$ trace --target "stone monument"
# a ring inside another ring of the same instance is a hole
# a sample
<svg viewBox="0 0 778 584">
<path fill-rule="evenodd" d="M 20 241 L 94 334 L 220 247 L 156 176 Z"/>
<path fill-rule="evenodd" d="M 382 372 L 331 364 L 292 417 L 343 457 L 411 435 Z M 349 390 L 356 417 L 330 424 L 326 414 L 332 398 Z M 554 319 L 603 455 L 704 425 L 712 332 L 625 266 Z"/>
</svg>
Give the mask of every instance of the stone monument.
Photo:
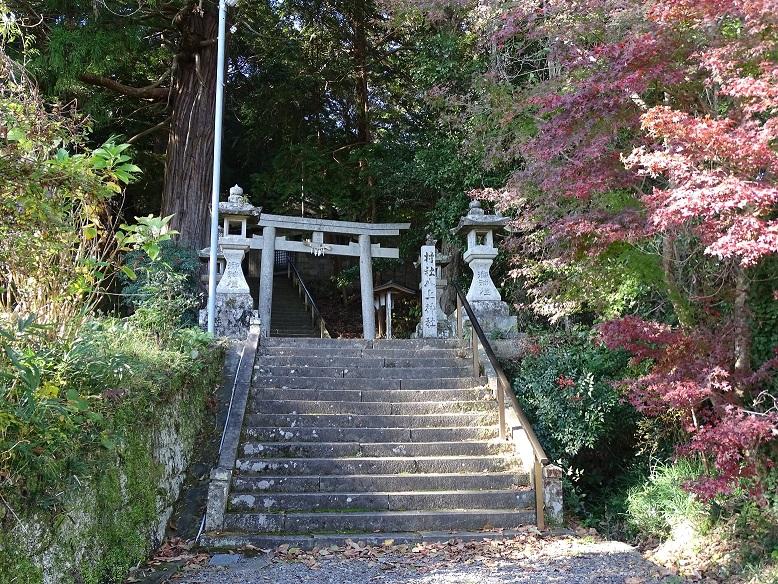
<svg viewBox="0 0 778 584">
<path fill-rule="evenodd" d="M 224 267 L 217 285 L 215 303 L 215 335 L 243 339 L 248 331 L 252 317 L 257 317 L 253 299 L 243 271 L 242 262 L 250 247 L 248 236 L 249 221 L 255 224 L 262 210 L 250 204 L 239 186 L 235 185 L 230 190 L 228 201 L 219 203 L 219 213 L 223 221 L 219 242 L 219 256 L 224 260 Z M 200 318 L 201 324 L 205 316 L 205 311 L 201 311 Z M 208 250 L 203 250 L 202 255 Z"/>
<path fill-rule="evenodd" d="M 498 253 L 497 249 L 494 245 L 494 231 L 504 229 L 509 219 L 498 214 L 488 215 L 482 209 L 479 201 L 472 201 L 467 215 L 461 218 L 459 224 L 451 233 L 467 235 L 467 247 L 463 259 L 473 272 L 473 279 L 466 296 L 484 331 L 488 335 L 498 334 L 504 337 L 514 337 L 517 333 L 517 318 L 509 314 L 509 307 L 503 300 L 491 277 L 490 268 Z"/>
</svg>

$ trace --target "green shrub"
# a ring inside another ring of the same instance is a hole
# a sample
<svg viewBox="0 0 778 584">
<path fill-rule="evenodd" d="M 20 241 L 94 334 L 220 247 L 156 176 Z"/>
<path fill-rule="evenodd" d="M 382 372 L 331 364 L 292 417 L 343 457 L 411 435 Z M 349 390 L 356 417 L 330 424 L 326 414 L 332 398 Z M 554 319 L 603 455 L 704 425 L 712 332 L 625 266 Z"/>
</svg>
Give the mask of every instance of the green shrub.
<svg viewBox="0 0 778 584">
<path fill-rule="evenodd" d="M 131 278 L 126 274 L 121 274 L 120 279 L 122 286 L 122 301 L 132 314 L 133 321 L 143 328 L 163 332 L 169 332 L 181 326 L 195 325 L 197 321 L 196 309 L 199 304 L 199 258 L 193 250 L 180 247 L 171 241 L 163 241 L 158 246 L 158 255 L 153 260 L 142 250 L 136 250 L 126 254 L 124 260 L 135 278 Z"/>
<path fill-rule="evenodd" d="M 627 523 L 632 529 L 642 534 L 662 538 L 668 537 L 675 527 L 688 525 L 699 531 L 704 531 L 709 525 L 709 514 L 704 506 L 696 497 L 682 487 L 686 482 L 698 478 L 703 472 L 702 466 L 697 462 L 686 459 L 680 459 L 675 462 L 657 465 L 653 470 L 645 483 L 630 490 L 626 499 Z"/>
<path fill-rule="evenodd" d="M 513 368 L 514 390 L 548 455 L 566 470 L 566 497 L 569 507 L 579 512 L 588 512 L 590 507 L 609 494 L 609 486 L 633 465 L 636 450 L 635 431 L 639 415 L 626 403 L 612 382 L 624 376 L 628 369 L 628 357 L 625 353 L 608 350 L 595 344 L 587 330 L 580 329 L 567 334 L 552 335 L 538 338 L 518 365 Z M 587 505 L 589 496 L 596 501 Z"/>
</svg>

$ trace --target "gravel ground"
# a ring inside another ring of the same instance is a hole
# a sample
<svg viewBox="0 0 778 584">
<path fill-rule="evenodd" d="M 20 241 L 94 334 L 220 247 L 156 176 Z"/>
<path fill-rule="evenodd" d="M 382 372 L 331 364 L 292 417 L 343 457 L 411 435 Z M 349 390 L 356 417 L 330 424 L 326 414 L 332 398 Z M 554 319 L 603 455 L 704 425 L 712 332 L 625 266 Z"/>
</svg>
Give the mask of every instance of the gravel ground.
<svg viewBox="0 0 778 584">
<path fill-rule="evenodd" d="M 487 543 L 484 548 L 470 547 L 455 555 L 446 550 L 397 553 L 391 549 L 370 553 L 370 557 L 328 557 L 306 556 L 308 565 L 300 561 L 290 561 L 287 556 L 272 554 L 249 557 L 220 554 L 211 558 L 210 565 L 190 568 L 171 581 L 180 584 L 399 584 L 495 584 L 552 583 L 646 584 L 664 581 L 661 569 L 644 559 L 635 549 L 624 543 L 566 536 L 519 542 L 495 554 Z M 677 577 L 671 581 L 679 582 Z"/>
</svg>

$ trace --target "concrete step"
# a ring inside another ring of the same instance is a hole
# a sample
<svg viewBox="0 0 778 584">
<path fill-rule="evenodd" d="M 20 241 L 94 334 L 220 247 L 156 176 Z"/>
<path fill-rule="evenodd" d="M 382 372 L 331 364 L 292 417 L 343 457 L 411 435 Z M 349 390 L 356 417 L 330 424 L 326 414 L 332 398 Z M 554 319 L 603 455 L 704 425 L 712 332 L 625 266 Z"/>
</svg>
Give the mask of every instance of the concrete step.
<svg viewBox="0 0 778 584">
<path fill-rule="evenodd" d="M 300 368 L 305 367 L 336 367 L 345 369 L 390 367 L 395 368 L 440 367 L 466 367 L 472 370 L 471 360 L 462 358 L 406 358 L 400 359 L 396 358 L 354 357 L 343 357 L 334 355 L 317 357 L 264 355 L 257 358 L 257 365 L 264 367 L 276 367 L 283 366 Z"/>
<path fill-rule="evenodd" d="M 441 414 L 395 415 L 321 414 L 246 414 L 246 422 L 247 426 L 274 426 L 278 428 L 404 428 L 410 429 L 452 427 L 490 426 L 497 425 L 497 411 L 489 412 Z"/>
<path fill-rule="evenodd" d="M 406 511 L 331 513 L 303 513 L 277 514 L 265 513 L 228 513 L 225 517 L 225 530 L 255 533 L 298 533 L 359 531 L 366 532 L 468 530 L 503 528 L 512 529 L 534 522 L 534 512 L 529 510 L 517 510 L 468 509 L 464 510 Z"/>
<path fill-rule="evenodd" d="M 496 438 L 498 433 L 496 425 L 481 426 L 473 425 L 457 427 L 411 428 L 359 427 L 299 427 L 253 426 L 249 425 L 244 430 L 244 439 L 259 441 L 298 442 L 372 442 L 433 442 L 490 440 Z"/>
<path fill-rule="evenodd" d="M 304 458 L 284 458 L 268 459 L 246 458 L 236 460 L 235 467 L 242 474 L 299 475 L 385 474 L 416 473 L 457 473 L 495 472 L 518 469 L 518 464 L 514 458 L 506 455 L 488 455 L 475 457 L 459 456 L 405 457 Z"/>
<path fill-rule="evenodd" d="M 279 338 L 261 339 L 258 355 L 267 356 L 279 356 L 311 358 L 326 357 L 340 357 L 388 359 L 468 359 L 472 356 L 470 350 L 448 349 L 429 349 L 422 351 L 410 348 L 406 349 L 370 349 L 355 345 L 333 346 L 308 346 L 292 342 L 301 339 Z M 277 340 L 286 343 L 277 345 Z"/>
<path fill-rule="evenodd" d="M 284 400 L 265 400 L 253 399 L 250 403 L 250 411 L 254 413 L 287 414 L 344 414 L 367 415 L 408 415 L 442 413 L 444 414 L 482 412 L 496 409 L 496 402 L 483 400 L 477 401 L 412 402 L 404 402 L 394 403 L 386 401 L 380 402 L 332 401 Z"/>
<path fill-rule="evenodd" d="M 529 486 L 529 476 L 524 470 L 520 470 L 485 473 L 436 473 L 397 475 L 326 475 L 322 476 L 240 475 L 233 476 L 233 489 L 237 492 L 327 492 L 448 491 L 456 489 L 467 490 L 492 490 L 519 489 Z"/>
<path fill-rule="evenodd" d="M 487 378 L 464 377 L 429 379 L 380 379 L 351 377 L 347 378 L 304 376 L 291 375 L 287 376 L 269 376 L 261 374 L 255 374 L 252 382 L 254 387 L 269 388 L 316 389 L 349 389 L 372 390 L 411 389 L 464 389 L 486 386 Z"/>
<path fill-rule="evenodd" d="M 486 388 L 435 390 L 328 390 L 305 389 L 252 388 L 252 396 L 258 399 L 278 400 L 283 399 L 317 401 L 392 402 L 435 402 L 487 400 L 492 399 L 491 391 Z"/>
<path fill-rule="evenodd" d="M 371 346 L 371 341 L 360 339 L 291 339 L 277 338 L 266 339 L 264 338 L 260 340 L 260 344 L 267 347 L 273 347 L 312 348 L 327 348 L 331 349 L 350 348 L 362 349 Z"/>
<path fill-rule="evenodd" d="M 463 542 L 488 540 L 499 541 L 526 534 L 526 531 L 507 529 L 498 530 L 458 531 L 454 533 L 450 531 L 387 532 L 381 533 L 321 533 L 288 535 L 270 534 L 242 534 L 234 533 L 228 534 L 204 533 L 198 542 L 201 548 L 216 550 L 233 550 L 251 547 L 255 549 L 274 549 L 282 545 L 299 548 L 304 550 L 321 549 L 336 546 L 343 548 L 354 544 L 362 546 L 411 545 L 422 543 L 443 543 L 451 541 Z"/>
<path fill-rule="evenodd" d="M 456 339 L 377 339 L 372 342 L 372 347 L 376 349 L 395 349 L 399 348 L 404 349 L 424 350 L 425 349 L 441 349 L 443 348 L 456 349 L 464 347 L 463 341 Z"/>
<path fill-rule="evenodd" d="M 342 378 L 399 379 L 433 379 L 465 377 L 471 377 L 473 371 L 471 367 L 421 367 L 403 368 L 371 367 L 354 367 L 350 368 L 315 366 L 269 366 L 263 363 L 254 366 L 255 375 L 265 377 L 303 377 Z"/>
<path fill-rule="evenodd" d="M 369 493 L 269 493 L 261 494 L 236 492 L 231 494 L 228 501 L 228 511 L 273 513 L 271 512 L 382 511 L 431 510 L 446 509 L 529 509 L 533 502 L 534 492 L 527 488 L 522 490 L 466 491 L 424 491 Z"/>
<path fill-rule="evenodd" d="M 243 457 L 260 456 L 266 459 L 275 457 L 290 458 L 312 457 L 316 458 L 329 457 L 339 457 L 420 456 L 473 456 L 507 454 L 512 452 L 512 445 L 506 441 L 491 441 L 411 443 L 396 442 L 384 443 L 328 442 L 261 442 L 249 441 L 241 444 L 240 451 Z"/>
</svg>

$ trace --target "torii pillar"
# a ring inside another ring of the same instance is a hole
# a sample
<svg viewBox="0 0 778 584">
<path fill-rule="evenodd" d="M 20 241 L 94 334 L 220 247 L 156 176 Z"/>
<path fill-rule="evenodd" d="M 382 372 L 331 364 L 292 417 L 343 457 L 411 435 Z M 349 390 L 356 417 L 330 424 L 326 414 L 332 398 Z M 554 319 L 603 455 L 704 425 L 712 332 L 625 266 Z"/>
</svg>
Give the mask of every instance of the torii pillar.
<svg viewBox="0 0 778 584">
<path fill-rule="evenodd" d="M 273 290 L 273 278 L 275 259 L 276 226 L 264 226 L 262 232 L 262 240 L 260 278 L 259 301 L 260 327 L 260 336 L 265 337 L 270 337 L 271 327 L 271 313 Z"/>
<path fill-rule="evenodd" d="M 372 258 L 371 239 L 370 234 L 359 234 L 359 245 L 360 251 L 359 258 L 362 314 L 363 328 L 363 335 L 366 340 L 374 340 L 376 335 L 374 304 L 373 296 L 374 294 L 374 288 L 372 268 Z"/>
</svg>

